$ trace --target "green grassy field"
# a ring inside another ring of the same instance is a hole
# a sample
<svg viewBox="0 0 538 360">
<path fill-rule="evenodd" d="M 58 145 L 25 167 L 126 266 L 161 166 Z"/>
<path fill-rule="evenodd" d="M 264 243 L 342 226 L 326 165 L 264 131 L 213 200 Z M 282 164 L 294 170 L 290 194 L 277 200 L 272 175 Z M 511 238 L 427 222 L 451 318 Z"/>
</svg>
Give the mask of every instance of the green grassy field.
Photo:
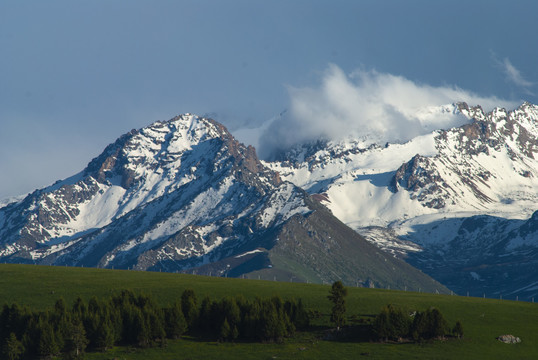
<svg viewBox="0 0 538 360">
<path fill-rule="evenodd" d="M 439 341 L 425 344 L 383 344 L 367 342 L 338 342 L 321 340 L 324 327 L 329 326 L 328 316 L 324 316 L 315 322 L 321 330 L 311 333 L 300 333 L 282 344 L 232 343 L 211 343 L 188 339 L 169 341 L 165 349 L 134 349 L 118 347 L 105 354 L 89 353 L 88 359 L 278 359 L 354 359 L 358 358 L 391 359 L 538 359 L 538 304 L 420 293 L 349 287 L 347 301 L 348 315 L 370 316 L 379 312 L 382 306 L 391 303 L 408 310 L 423 310 L 431 306 L 438 307 L 452 326 L 458 318 L 463 324 L 466 337 L 462 340 Z M 163 306 L 179 298 L 184 289 L 192 288 L 200 299 L 206 295 L 217 299 L 227 295 L 242 294 L 247 297 L 279 295 L 283 298 L 302 298 L 307 307 L 328 315 L 331 305 L 326 296 L 330 286 L 253 280 L 230 279 L 177 274 L 91 269 L 6 264 L 0 266 L 0 303 L 13 303 L 24 304 L 36 309 L 49 309 L 60 296 L 70 303 L 78 296 L 88 299 L 92 296 L 107 296 L 125 288 L 150 294 Z M 512 345 L 502 344 L 494 338 L 502 334 L 512 334 L 521 338 L 523 343 Z"/>
</svg>

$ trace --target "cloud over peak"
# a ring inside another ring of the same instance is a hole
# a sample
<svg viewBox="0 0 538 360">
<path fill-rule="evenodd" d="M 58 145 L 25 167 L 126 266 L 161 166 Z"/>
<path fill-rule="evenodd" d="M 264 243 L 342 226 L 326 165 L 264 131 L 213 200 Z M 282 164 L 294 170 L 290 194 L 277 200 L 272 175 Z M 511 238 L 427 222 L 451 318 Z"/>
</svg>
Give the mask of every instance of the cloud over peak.
<svg viewBox="0 0 538 360">
<path fill-rule="evenodd" d="M 511 107 L 517 105 L 494 97 L 482 97 L 454 86 L 434 86 L 416 83 L 404 77 L 376 71 L 359 69 L 347 75 L 338 65 L 331 64 L 324 72 L 318 87 L 288 87 L 290 99 L 289 111 L 283 116 L 275 120 L 262 134 L 260 141 L 260 153 L 262 157 L 269 158 L 277 151 L 284 150 L 296 144 L 315 140 L 321 137 L 337 140 L 351 136 L 381 143 L 387 142 L 403 142 L 438 129 L 462 125 L 468 120 L 450 110 L 446 105 L 464 101 L 472 105 L 480 105 L 486 110 L 499 106 Z"/>
</svg>

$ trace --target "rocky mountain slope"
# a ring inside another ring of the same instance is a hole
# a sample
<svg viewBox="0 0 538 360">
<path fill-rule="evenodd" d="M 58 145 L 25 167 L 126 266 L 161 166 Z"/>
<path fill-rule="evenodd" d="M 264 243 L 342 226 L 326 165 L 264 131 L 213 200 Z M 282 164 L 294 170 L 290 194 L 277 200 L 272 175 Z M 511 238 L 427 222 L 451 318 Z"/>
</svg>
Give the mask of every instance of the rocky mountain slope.
<svg viewBox="0 0 538 360">
<path fill-rule="evenodd" d="M 85 266 L 160 271 L 185 271 L 216 276 L 257 276 L 270 279 L 321 282 L 328 282 L 341 279 L 350 284 L 447 292 L 446 288 L 404 262 L 381 251 L 346 226 L 301 189 L 289 182 L 282 181 L 278 173 L 264 166 L 257 158 L 254 148 L 242 146 L 220 123 L 188 114 L 127 133 L 110 145 L 79 174 L 33 193 L 0 209 L 0 261 L 76 266 Z"/>
<path fill-rule="evenodd" d="M 469 271 L 463 273 L 447 270 L 447 276 L 442 276 L 441 268 L 450 263 L 465 263 L 471 260 L 465 256 L 488 247 L 478 232 L 464 241 L 459 235 L 459 224 L 452 219 L 466 220 L 481 215 L 489 215 L 490 221 L 499 221 L 498 227 L 510 219 L 527 221 L 538 208 L 538 106 L 527 103 L 512 111 L 498 108 L 487 114 L 480 108 L 462 103 L 437 109 L 439 116 L 448 114 L 468 119 L 463 126 L 445 130 L 439 130 L 402 144 L 372 144 L 364 140 L 322 141 L 299 145 L 280 156 L 280 161 L 266 164 L 286 179 L 305 189 L 329 208 L 333 214 L 377 245 L 400 256 L 411 254 L 419 259 L 411 262 L 443 282 L 461 291 L 465 288 L 465 278 L 472 277 Z M 511 256 L 521 250 L 519 245 L 497 247 L 496 255 L 482 261 L 486 264 L 496 257 Z M 525 238 L 525 247 L 538 248 L 538 236 L 533 233 Z M 508 292 L 515 290 L 507 279 L 494 290 Z M 442 256 L 434 256 L 439 243 L 453 249 Z M 497 238 L 497 243 L 506 243 L 512 235 L 504 233 L 503 238 Z M 527 278 L 538 278 L 538 270 L 533 270 Z M 482 291 L 491 293 L 493 289 L 484 285 Z M 437 229 L 425 234 L 423 229 Z M 522 288 L 525 281 L 517 281 Z M 480 262 L 475 256 L 473 262 Z M 502 262 L 496 268 L 503 268 Z"/>
<path fill-rule="evenodd" d="M 468 293 L 472 296 L 504 297 L 510 299 L 530 300 L 537 295 L 538 287 L 537 271 L 538 267 L 538 210 L 528 220 L 507 219 L 485 215 L 439 220 L 429 223 L 414 226 L 415 236 L 403 236 L 421 242 L 424 250 L 408 253 L 408 261 L 434 277 L 453 290 L 463 295 Z"/>
</svg>

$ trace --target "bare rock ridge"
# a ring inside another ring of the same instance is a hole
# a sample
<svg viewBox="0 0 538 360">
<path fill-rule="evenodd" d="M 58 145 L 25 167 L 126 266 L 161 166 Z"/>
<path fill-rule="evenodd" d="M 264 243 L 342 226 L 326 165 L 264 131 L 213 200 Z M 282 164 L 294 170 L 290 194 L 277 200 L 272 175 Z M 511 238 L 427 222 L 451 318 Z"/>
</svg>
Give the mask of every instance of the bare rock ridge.
<svg viewBox="0 0 538 360">
<path fill-rule="evenodd" d="M 448 292 L 446 288 L 418 270 L 374 246 L 333 216 L 328 210 L 291 182 L 283 181 L 278 173 L 259 162 L 254 148 L 242 145 L 220 124 L 212 120 L 186 114 L 127 133 L 111 144 L 80 173 L 29 195 L 0 209 L 0 260 L 6 262 L 112 268 L 193 273 L 217 276 L 242 276 L 290 281 L 330 282 L 339 279 L 351 284 Z"/>
</svg>

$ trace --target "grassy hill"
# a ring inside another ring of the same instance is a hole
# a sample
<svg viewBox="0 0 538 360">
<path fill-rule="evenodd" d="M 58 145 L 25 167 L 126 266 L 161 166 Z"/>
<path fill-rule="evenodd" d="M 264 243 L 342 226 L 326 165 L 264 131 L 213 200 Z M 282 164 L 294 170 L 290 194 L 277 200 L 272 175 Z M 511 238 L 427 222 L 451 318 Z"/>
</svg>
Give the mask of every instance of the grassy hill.
<svg viewBox="0 0 538 360">
<path fill-rule="evenodd" d="M 230 343 L 221 344 L 200 342 L 193 339 L 170 341 L 166 349 L 139 349 L 117 348 L 106 354 L 90 353 L 88 359 L 214 359 L 241 359 L 324 359 L 328 358 L 349 359 L 363 358 L 376 359 L 400 358 L 413 359 L 538 359 L 538 304 L 530 303 L 388 290 L 357 288 L 350 287 L 347 299 L 348 314 L 366 318 L 378 313 L 383 305 L 391 303 L 408 310 L 424 310 L 431 306 L 438 307 L 452 325 L 459 319 L 463 324 L 466 337 L 462 340 L 452 340 L 422 344 L 382 344 L 367 342 L 340 342 L 321 340 L 329 321 L 328 316 L 316 320 L 317 330 L 310 333 L 302 333 L 282 344 Z M 328 315 L 331 306 L 326 297 L 330 286 L 253 280 L 230 279 L 177 274 L 77 268 L 0 264 L 0 304 L 16 302 L 38 309 L 50 308 L 60 296 L 70 303 L 78 296 L 88 299 L 92 296 L 107 296 L 121 289 L 130 289 L 151 294 L 159 302 L 164 305 L 179 297 L 185 288 L 192 288 L 200 298 L 206 295 L 216 299 L 231 294 L 240 294 L 252 298 L 256 296 L 266 297 L 277 294 L 284 298 L 302 298 L 307 307 Z M 503 334 L 512 334 L 521 338 L 523 342 L 514 346 L 501 343 L 494 338 Z"/>
</svg>

